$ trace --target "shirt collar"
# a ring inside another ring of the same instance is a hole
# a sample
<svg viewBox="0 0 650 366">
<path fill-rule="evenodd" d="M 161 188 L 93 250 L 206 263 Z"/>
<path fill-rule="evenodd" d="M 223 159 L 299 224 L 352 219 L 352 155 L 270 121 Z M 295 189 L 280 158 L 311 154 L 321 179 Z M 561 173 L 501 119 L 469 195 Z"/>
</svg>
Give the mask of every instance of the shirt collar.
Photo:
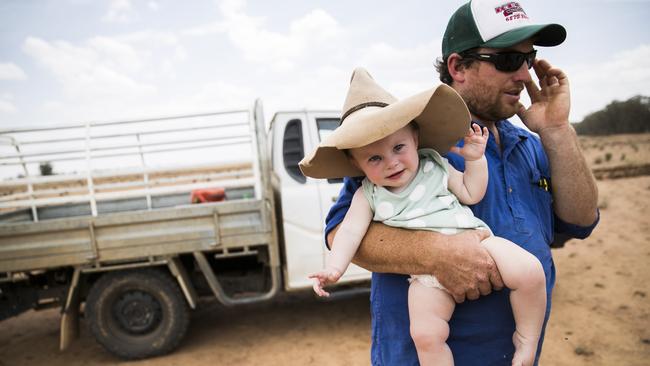
<svg viewBox="0 0 650 366">
<path fill-rule="evenodd" d="M 508 154 L 516 144 L 527 139 L 530 135 L 527 131 L 514 125 L 506 119 L 495 122 L 495 125 L 499 133 L 500 140 L 500 152 Z M 482 127 L 486 127 L 482 122 L 472 121 Z M 490 136 L 490 140 L 495 144 L 494 136 Z M 499 149 L 494 144 L 495 151 L 499 151 Z"/>
</svg>

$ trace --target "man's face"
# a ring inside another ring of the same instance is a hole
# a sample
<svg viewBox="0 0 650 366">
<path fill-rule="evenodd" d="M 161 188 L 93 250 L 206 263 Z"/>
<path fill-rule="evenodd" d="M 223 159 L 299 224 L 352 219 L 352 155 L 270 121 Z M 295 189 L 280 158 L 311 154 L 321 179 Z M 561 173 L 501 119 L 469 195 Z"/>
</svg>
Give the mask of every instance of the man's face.
<svg viewBox="0 0 650 366">
<path fill-rule="evenodd" d="M 525 61 L 518 70 L 511 72 L 498 71 L 492 63 L 481 61 L 475 61 L 465 72 L 465 83 L 459 86 L 458 91 L 467 104 L 470 111 L 474 117 L 483 122 L 494 122 L 511 117 L 523 106 L 519 101 L 521 92 L 525 89 L 524 83 L 532 79 Z M 476 53 L 494 53 L 508 51 L 513 51 L 526 53 L 532 51 L 533 47 L 532 41 L 525 41 L 507 49 L 479 48 Z"/>
</svg>

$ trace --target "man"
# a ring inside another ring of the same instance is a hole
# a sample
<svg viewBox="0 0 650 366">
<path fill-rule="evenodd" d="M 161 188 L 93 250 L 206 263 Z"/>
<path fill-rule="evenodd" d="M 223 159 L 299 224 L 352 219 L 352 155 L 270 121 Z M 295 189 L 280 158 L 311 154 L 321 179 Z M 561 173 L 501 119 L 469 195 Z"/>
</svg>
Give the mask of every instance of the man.
<svg viewBox="0 0 650 366">
<path fill-rule="evenodd" d="M 491 132 L 486 153 L 489 169 L 489 185 L 484 199 L 472 207 L 473 212 L 490 226 L 495 235 L 504 237 L 520 245 L 537 257 L 543 265 L 547 280 L 547 320 L 555 274 L 550 248 L 555 232 L 575 238 L 586 238 L 598 222 L 597 187 L 579 147 L 575 132 L 568 121 L 570 103 L 568 79 L 564 73 L 543 60 L 536 60 L 533 46 L 557 46 L 566 38 L 566 30 L 558 24 L 534 25 L 519 3 L 488 0 L 473 0 L 457 10 L 450 19 L 443 40 L 443 56 L 438 65 L 442 81 L 453 87 L 467 103 L 474 122 L 487 127 Z M 372 343 L 371 360 L 373 365 L 418 365 L 417 356 L 410 336 L 407 302 L 407 274 L 433 273 L 451 293 L 458 305 L 450 322 L 449 342 L 456 365 L 510 365 L 514 349 L 512 342 L 514 323 L 507 293 L 493 261 L 479 243 L 487 234 L 477 230 L 449 236 L 431 232 L 401 230 L 373 222 L 355 257 L 355 263 L 373 271 L 371 301 L 372 323 Z M 326 241 L 330 244 L 360 181 L 346 178 L 339 200 L 327 216 Z M 506 120 L 516 114 L 538 137 L 513 125 Z M 452 153 L 447 157 L 456 170 L 464 170 L 462 159 Z M 533 103 L 527 109 L 519 103 L 520 94 L 525 88 Z M 532 66 L 539 83 L 533 81 L 529 72 Z"/>
</svg>

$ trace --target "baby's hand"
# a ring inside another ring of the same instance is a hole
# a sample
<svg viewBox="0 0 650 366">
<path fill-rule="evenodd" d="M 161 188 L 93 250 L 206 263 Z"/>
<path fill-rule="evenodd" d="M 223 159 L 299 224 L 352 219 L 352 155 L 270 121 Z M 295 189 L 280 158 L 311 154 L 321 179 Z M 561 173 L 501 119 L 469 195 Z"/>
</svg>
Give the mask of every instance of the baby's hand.
<svg viewBox="0 0 650 366">
<path fill-rule="evenodd" d="M 464 145 L 461 149 L 455 146 L 450 149 L 450 151 L 459 154 L 467 161 L 472 161 L 481 159 L 484 154 L 489 135 L 489 133 L 486 127 L 481 128 L 478 124 L 473 123 L 467 134 L 464 136 Z"/>
<path fill-rule="evenodd" d="M 308 277 L 314 279 L 313 288 L 316 294 L 322 297 L 324 296 L 327 297 L 331 294 L 323 290 L 323 287 L 329 284 L 336 283 L 342 275 L 340 271 L 331 268 L 327 268 L 319 272 L 310 274 Z"/>
</svg>

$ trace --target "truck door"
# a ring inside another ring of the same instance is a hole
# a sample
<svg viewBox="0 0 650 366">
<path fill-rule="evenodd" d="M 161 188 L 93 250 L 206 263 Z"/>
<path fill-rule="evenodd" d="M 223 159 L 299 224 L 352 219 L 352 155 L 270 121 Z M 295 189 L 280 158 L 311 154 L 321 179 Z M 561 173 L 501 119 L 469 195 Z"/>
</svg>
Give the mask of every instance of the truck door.
<svg viewBox="0 0 650 366">
<path fill-rule="evenodd" d="M 295 289 L 311 287 L 312 283 L 307 276 L 323 267 L 327 251 L 323 238 L 324 220 L 341 187 L 340 181 L 328 181 L 309 178 L 302 175 L 298 165 L 299 161 L 319 143 L 319 136 L 323 136 L 338 125 L 337 113 L 280 112 L 274 117 L 271 128 L 272 136 L 272 153 L 273 169 L 279 181 L 283 222 L 285 269 L 285 285 L 287 289 Z M 369 278 L 369 273 L 352 264 L 345 276 L 341 279 L 341 283 L 353 280 Z M 320 134 L 316 125 L 320 125 Z"/>
<path fill-rule="evenodd" d="M 324 225 L 325 219 L 333 203 L 337 201 L 342 185 L 343 179 L 315 179 L 307 178 L 307 180 L 316 184 L 318 188 L 321 216 L 321 221 Z M 334 114 L 330 112 L 313 112 L 308 114 L 310 122 L 310 132 L 313 134 L 311 140 L 316 142 L 312 148 L 313 150 L 322 139 L 334 130 L 339 124 L 339 113 Z M 366 279 L 368 279 L 370 274 L 368 271 L 354 264 L 351 264 L 345 274 L 339 282 L 342 283 Z M 323 265 L 325 262 L 326 252 L 323 253 Z"/>
</svg>

